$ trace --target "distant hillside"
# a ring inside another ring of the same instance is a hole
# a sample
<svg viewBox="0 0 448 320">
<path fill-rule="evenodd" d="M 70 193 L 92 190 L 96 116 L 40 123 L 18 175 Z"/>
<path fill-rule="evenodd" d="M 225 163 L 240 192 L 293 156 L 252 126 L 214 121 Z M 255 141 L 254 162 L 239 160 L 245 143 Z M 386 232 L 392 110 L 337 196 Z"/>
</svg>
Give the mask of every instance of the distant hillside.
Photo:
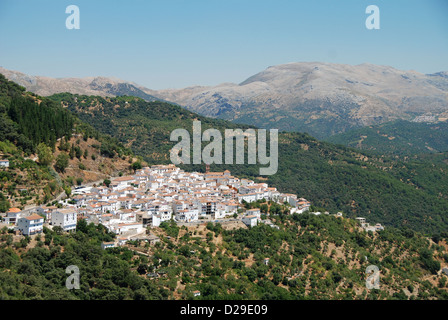
<svg viewBox="0 0 448 320">
<path fill-rule="evenodd" d="M 116 139 L 98 131 L 89 125 L 81 121 L 69 111 L 51 100 L 28 92 L 22 87 L 8 80 L 0 73 L 0 159 L 9 159 L 9 167 L 0 171 L 0 212 L 4 212 L 11 206 L 23 207 L 35 204 L 46 203 L 63 192 L 70 193 L 70 188 L 78 184 L 96 181 L 124 172 L 130 172 L 132 162 L 138 160 L 133 158 L 132 152 L 119 143 Z"/>
<path fill-rule="evenodd" d="M 121 96 L 126 95 L 139 97 L 148 101 L 162 100 L 142 91 L 137 85 L 126 81 L 114 78 L 100 77 L 74 78 L 54 78 L 38 76 L 32 76 L 19 72 L 10 70 L 0 67 L 0 73 L 10 80 L 15 82 L 24 87 L 29 91 L 42 96 L 46 96 L 63 92 L 69 92 L 78 94 L 106 96 Z"/>
<path fill-rule="evenodd" d="M 317 140 L 306 134 L 294 133 L 284 133 L 279 135 L 279 169 L 276 175 L 264 177 L 259 176 L 259 165 L 212 165 L 210 170 L 221 170 L 228 169 L 237 177 L 248 177 L 275 186 L 283 192 L 291 192 L 308 199 L 317 207 L 323 207 L 333 212 L 342 211 L 351 217 L 364 216 L 370 221 L 398 227 L 404 226 L 430 233 L 441 233 L 448 225 L 448 218 L 444 213 L 448 211 L 448 199 L 445 192 L 448 188 L 448 162 L 441 160 L 434 162 L 424 160 L 420 162 L 395 160 L 386 157 L 366 155 L 359 151 Z M 130 97 L 108 98 L 79 96 L 67 94 L 60 94 L 50 97 L 102 132 L 110 134 L 139 154 L 149 163 L 170 163 L 168 152 L 176 143 L 168 141 L 171 131 L 178 128 L 191 129 L 193 119 L 200 119 L 203 123 L 203 128 L 212 127 L 221 130 L 238 126 L 230 122 L 202 117 L 176 106 L 158 102 L 149 103 L 137 98 Z M 204 165 L 185 165 L 183 169 L 204 171 Z"/>
<path fill-rule="evenodd" d="M 395 121 L 377 125 L 368 126 L 358 129 L 352 130 L 327 138 L 326 140 L 333 143 L 341 144 L 363 150 L 373 151 L 381 154 L 410 155 L 426 153 L 435 153 L 448 151 L 448 123 L 444 122 L 434 123 L 420 123 L 404 121 Z"/>
</svg>

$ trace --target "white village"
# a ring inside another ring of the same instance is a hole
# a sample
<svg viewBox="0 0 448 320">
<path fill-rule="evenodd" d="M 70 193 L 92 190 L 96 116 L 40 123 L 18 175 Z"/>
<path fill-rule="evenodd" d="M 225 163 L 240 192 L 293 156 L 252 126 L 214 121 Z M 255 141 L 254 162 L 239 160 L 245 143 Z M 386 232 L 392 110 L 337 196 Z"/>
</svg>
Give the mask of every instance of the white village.
<svg viewBox="0 0 448 320">
<path fill-rule="evenodd" d="M 108 186 L 104 185 L 87 187 L 79 187 L 75 189 L 71 198 L 59 201 L 58 205 L 36 207 L 30 210 L 10 209 L 3 218 L 3 225 L 15 230 L 17 235 L 31 236 L 43 232 L 43 226 L 50 228 L 59 227 L 66 232 L 74 231 L 79 220 L 84 219 L 88 223 L 101 224 L 118 236 L 116 242 L 103 243 L 103 249 L 122 245 L 131 240 L 145 240 L 153 244 L 160 240 L 149 232 L 149 227 L 158 227 L 165 221 L 173 221 L 180 225 L 197 225 L 209 222 L 222 224 L 242 222 L 241 226 L 253 227 L 261 223 L 277 228 L 269 219 L 263 217 L 260 208 L 246 209 L 243 204 L 259 201 L 271 201 L 281 204 L 287 204 L 290 214 L 307 212 L 310 208 L 310 202 L 294 194 L 282 193 L 265 183 L 257 183 L 248 179 L 241 179 L 231 175 L 231 171 L 217 172 L 186 172 L 172 164 L 167 165 L 155 165 L 137 170 L 134 175 L 112 178 Z M 359 218 L 362 227 L 368 231 L 379 231 L 383 229 L 382 225 L 370 226 L 363 218 Z M 319 216 L 322 212 L 310 212 Z M 340 212 L 335 216 L 343 216 Z"/>
<path fill-rule="evenodd" d="M 290 213 L 302 213 L 309 210 L 310 204 L 306 199 L 300 198 L 293 194 L 280 193 L 276 188 L 269 187 L 266 183 L 256 183 L 251 180 L 238 178 L 231 175 L 230 171 L 201 173 L 184 171 L 172 164 L 144 167 L 131 176 L 124 176 L 111 179 L 109 186 L 104 185 L 88 187 L 80 187 L 75 189 L 71 198 L 59 201 L 62 206 L 41 206 L 30 210 L 10 209 L 3 219 L 4 224 L 24 235 L 32 235 L 42 232 L 44 224 L 51 227 L 59 226 L 64 231 L 74 231 L 78 220 L 85 219 L 87 223 L 102 224 L 125 241 L 146 232 L 146 227 L 158 227 L 162 222 L 173 220 L 179 224 L 195 224 L 207 222 L 221 222 L 241 220 L 247 226 L 256 226 L 261 220 L 261 209 L 251 209 L 243 211 L 243 202 L 251 203 L 261 199 L 290 204 Z"/>
</svg>

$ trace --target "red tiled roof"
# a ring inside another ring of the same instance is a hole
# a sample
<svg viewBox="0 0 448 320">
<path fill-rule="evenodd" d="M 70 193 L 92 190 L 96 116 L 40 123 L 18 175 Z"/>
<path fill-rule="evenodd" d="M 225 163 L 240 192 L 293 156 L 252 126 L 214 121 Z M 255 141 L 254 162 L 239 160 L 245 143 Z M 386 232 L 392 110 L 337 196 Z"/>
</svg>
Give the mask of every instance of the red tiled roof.
<svg viewBox="0 0 448 320">
<path fill-rule="evenodd" d="M 29 220 L 39 220 L 44 218 L 39 215 L 35 214 L 32 215 L 25 218 Z"/>
</svg>

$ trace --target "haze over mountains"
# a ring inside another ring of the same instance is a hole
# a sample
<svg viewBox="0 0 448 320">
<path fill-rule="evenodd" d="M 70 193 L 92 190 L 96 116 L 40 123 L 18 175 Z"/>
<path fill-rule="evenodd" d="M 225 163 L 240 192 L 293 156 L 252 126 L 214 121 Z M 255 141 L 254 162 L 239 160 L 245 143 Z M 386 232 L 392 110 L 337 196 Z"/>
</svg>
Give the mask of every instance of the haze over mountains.
<svg viewBox="0 0 448 320">
<path fill-rule="evenodd" d="M 152 90 L 133 83 L 108 78 L 56 79 L 41 77 L 32 77 L 16 72 L 0 69 L 9 79 L 15 81 L 33 92 L 42 95 L 64 92 L 104 96 L 123 95 L 134 95 L 149 101 L 158 99 L 173 102 L 199 114 L 267 128 L 276 128 L 286 131 L 298 131 L 307 132 L 318 138 L 324 138 L 350 129 L 399 119 L 412 120 L 419 116 L 429 114 L 439 121 L 448 120 L 448 72 L 443 72 L 427 75 L 413 71 L 403 71 L 387 66 L 380 66 L 371 64 L 349 65 L 313 62 L 287 64 L 270 67 L 239 84 L 227 83 L 211 87 L 195 86 L 182 89 Z"/>
<path fill-rule="evenodd" d="M 139 97 L 148 101 L 155 101 L 160 99 L 151 96 L 141 90 L 133 83 L 124 81 L 116 78 L 98 77 L 74 78 L 55 78 L 39 76 L 32 76 L 16 71 L 8 70 L 0 66 L 0 73 L 4 75 L 8 79 L 15 82 L 24 87 L 29 91 L 42 96 L 48 96 L 56 93 L 67 92 L 75 94 L 94 95 L 105 97 L 120 96 L 127 95 Z"/>
</svg>

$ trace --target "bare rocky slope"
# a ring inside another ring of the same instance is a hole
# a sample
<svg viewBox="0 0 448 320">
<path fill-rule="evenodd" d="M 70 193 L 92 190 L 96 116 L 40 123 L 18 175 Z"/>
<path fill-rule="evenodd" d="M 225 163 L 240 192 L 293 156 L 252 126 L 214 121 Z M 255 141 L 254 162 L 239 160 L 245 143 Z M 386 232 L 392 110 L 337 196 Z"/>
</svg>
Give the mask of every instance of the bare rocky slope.
<svg viewBox="0 0 448 320">
<path fill-rule="evenodd" d="M 177 103 L 203 115 L 222 118 L 268 128 L 276 128 L 289 131 L 306 131 L 320 138 L 344 131 L 351 128 L 385 122 L 398 119 L 413 120 L 416 116 L 430 114 L 438 120 L 445 121 L 448 116 L 448 74 L 444 72 L 428 75 L 412 71 L 402 71 L 386 66 L 363 64 L 357 66 L 314 62 L 316 63 L 294 63 L 270 67 L 239 84 L 224 84 L 213 87 L 193 87 L 180 90 L 165 90 L 151 93 L 156 96 Z"/>
</svg>

